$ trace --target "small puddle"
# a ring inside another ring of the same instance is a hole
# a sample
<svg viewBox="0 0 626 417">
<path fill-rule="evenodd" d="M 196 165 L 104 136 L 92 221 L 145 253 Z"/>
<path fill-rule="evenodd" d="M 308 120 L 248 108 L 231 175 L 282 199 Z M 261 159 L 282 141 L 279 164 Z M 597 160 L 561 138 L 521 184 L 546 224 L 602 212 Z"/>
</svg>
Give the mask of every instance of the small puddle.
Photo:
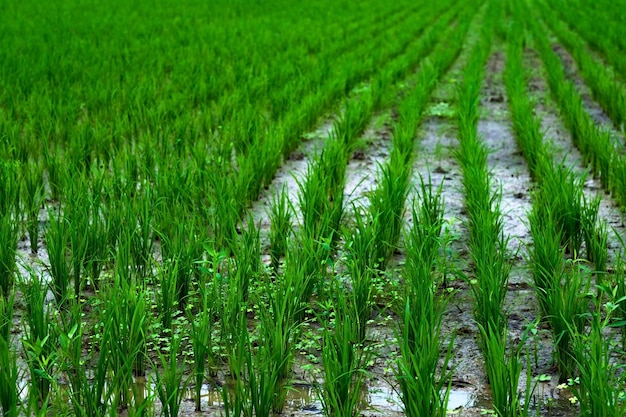
<svg viewBox="0 0 626 417">
<path fill-rule="evenodd" d="M 461 390 L 451 390 L 449 395 L 448 402 L 448 410 L 453 411 L 465 408 L 470 407 L 474 404 L 475 398 L 470 392 Z"/>
</svg>

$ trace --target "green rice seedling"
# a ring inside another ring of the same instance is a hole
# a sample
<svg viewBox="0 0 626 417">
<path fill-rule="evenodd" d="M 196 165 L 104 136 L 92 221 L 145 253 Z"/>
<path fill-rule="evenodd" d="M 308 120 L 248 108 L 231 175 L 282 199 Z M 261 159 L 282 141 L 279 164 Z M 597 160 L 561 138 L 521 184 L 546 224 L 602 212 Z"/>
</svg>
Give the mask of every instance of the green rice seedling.
<svg viewBox="0 0 626 417">
<path fill-rule="evenodd" d="M 224 415 L 227 417 L 235 417 L 248 416 L 252 415 L 252 408 L 250 405 L 250 395 L 247 385 L 242 377 L 244 374 L 245 361 L 239 361 L 233 385 L 229 384 L 224 384 L 222 388 L 222 398 L 224 406 Z M 238 345 L 230 352 L 234 357 L 241 358 L 249 354 L 249 335 L 246 333 L 234 342 Z"/>
<path fill-rule="evenodd" d="M 71 267 L 71 272 L 74 282 L 75 297 L 78 298 L 83 287 L 83 271 L 87 254 L 89 239 L 87 237 L 89 229 L 89 204 L 86 188 L 73 190 L 65 207 L 65 211 L 64 215 L 67 223 L 67 229 L 71 251 L 70 261 Z M 83 181 L 81 176 L 72 180 L 79 184 Z M 80 187 L 80 184 L 75 187 Z"/>
<path fill-rule="evenodd" d="M 584 230 L 585 210 L 594 210 L 586 207 L 596 207 L 595 212 L 599 203 L 598 199 L 590 203 L 586 202 L 583 192 L 584 177 L 577 176 L 568 168 L 563 165 L 559 165 L 554 169 L 546 171 L 536 196 L 540 208 L 549 212 L 544 216 L 552 216 L 552 222 L 561 233 L 562 240 L 561 244 L 565 246 L 567 251 L 576 256 L 580 253 L 584 237 Z M 592 224 L 588 228 L 595 228 L 595 218 L 592 212 L 588 211 L 587 217 Z"/>
<path fill-rule="evenodd" d="M 133 232 L 131 243 L 131 254 L 133 261 L 133 266 L 136 270 L 140 278 L 146 279 L 151 272 L 153 258 L 154 242 L 154 236 L 152 226 L 154 212 L 157 208 L 150 188 L 146 188 L 142 195 L 135 197 L 137 202 L 133 207 L 129 204 L 127 216 L 136 218 L 136 226 Z"/>
<path fill-rule="evenodd" d="M 44 193 L 43 166 L 38 162 L 32 162 L 24 166 L 23 170 L 24 192 L 24 201 L 26 213 L 26 224 L 27 232 L 29 237 L 31 252 L 36 255 L 38 249 L 39 229 L 39 214 L 43 203 Z"/>
<path fill-rule="evenodd" d="M 349 154 L 345 144 L 337 138 L 331 137 L 317 160 L 308 166 L 305 180 L 299 183 L 300 192 L 299 199 L 300 208 L 302 212 L 303 222 L 302 231 L 311 238 L 318 241 L 331 238 L 333 244 L 338 238 L 339 225 L 343 217 L 343 195 L 345 179 L 346 162 Z"/>
<path fill-rule="evenodd" d="M 241 409 L 245 417 L 261 416 L 269 416 L 273 413 L 280 414 L 284 405 L 288 381 L 288 377 L 293 359 L 292 342 L 292 335 L 293 323 L 289 318 L 281 315 L 286 310 L 276 303 L 277 298 L 270 302 L 271 307 L 262 307 L 262 309 L 269 308 L 278 308 L 279 312 L 261 311 L 261 333 L 258 349 L 253 348 L 248 330 L 244 329 L 240 337 L 240 350 L 243 355 L 242 368 L 243 373 L 236 383 L 235 392 L 235 401 L 243 402 Z M 286 300 L 277 293 L 277 297 Z"/>
<path fill-rule="evenodd" d="M 532 378 L 529 374 L 524 395 L 519 389 L 519 384 L 522 368 L 522 362 L 521 357 L 524 347 L 530 336 L 533 326 L 528 326 L 520 339 L 511 347 L 507 346 L 508 334 L 507 328 L 502 334 L 487 330 L 479 323 L 478 325 L 485 348 L 484 352 L 487 374 L 490 383 L 493 405 L 497 416 L 529 416 L 530 398 L 534 389 L 532 385 Z"/>
<path fill-rule="evenodd" d="M 396 332 L 400 347 L 400 355 L 397 360 L 395 372 L 404 411 L 409 416 L 445 416 L 450 388 L 452 373 L 448 368 L 452 353 L 454 337 L 450 337 L 445 349 L 445 337 L 441 334 L 443 314 L 447 303 L 447 298 L 438 293 L 437 274 L 436 268 L 439 263 L 440 252 L 445 243 L 441 234 L 443 225 L 443 203 L 441 199 L 441 186 L 434 193 L 431 181 L 427 183 L 420 179 L 420 201 L 414 203 L 412 209 L 413 224 L 406 237 L 407 257 L 404 270 L 405 290 L 403 301 L 397 308 L 400 319 Z M 440 362 L 443 353 L 443 363 Z"/>
<path fill-rule="evenodd" d="M 531 269 L 535 290 L 541 307 L 541 312 L 544 317 L 548 317 L 551 313 L 549 296 L 555 289 L 555 285 L 558 287 L 564 272 L 564 249 L 562 249 L 560 243 L 562 239 L 557 227 L 552 220 L 550 216 L 545 216 L 545 211 L 533 204 L 533 208 L 528 217 L 530 229 L 533 241 L 533 245 L 529 247 L 529 262 Z"/>
<path fill-rule="evenodd" d="M 260 233 L 251 216 L 247 222 L 246 228 L 242 230 L 241 236 L 237 243 L 237 249 L 234 253 L 236 268 L 236 277 L 235 275 L 236 284 L 241 292 L 242 301 L 247 301 L 250 287 L 251 285 L 261 272 L 261 260 Z"/>
<path fill-rule="evenodd" d="M 12 290 L 15 278 L 14 279 L 15 271 L 18 234 L 18 225 L 11 213 L 0 216 L 0 241 L 3 242 L 0 246 L 0 297 L 8 297 Z"/>
<path fill-rule="evenodd" d="M 194 374 L 194 398 L 196 411 L 201 411 L 201 400 L 202 386 L 205 380 L 207 364 L 211 375 L 215 366 L 213 333 L 214 327 L 214 320 L 218 315 L 219 295 L 218 286 L 214 281 L 209 283 L 201 282 L 198 288 L 197 302 L 193 305 L 188 303 L 187 316 L 190 326 L 190 335 L 193 352 Z"/>
<path fill-rule="evenodd" d="M 626 351 L 626 265 L 622 257 L 624 255 L 620 253 L 615 262 L 615 270 L 611 302 L 616 306 L 613 312 L 613 316 L 615 317 L 617 322 L 615 326 L 620 328 L 622 345 L 622 350 Z"/>
<path fill-rule="evenodd" d="M 52 279 L 52 291 L 57 303 L 61 307 L 65 305 L 70 285 L 70 267 L 67 257 L 67 247 L 69 240 L 70 232 L 66 218 L 62 215 L 49 212 L 48 216 L 50 220 L 46 234 L 46 249 L 50 263 L 49 268 Z"/>
<path fill-rule="evenodd" d="M 282 288 L 289 288 L 286 283 L 292 286 L 292 300 L 291 306 L 294 310 L 296 321 L 304 320 L 306 307 L 315 292 L 323 299 L 325 295 L 320 293 L 327 291 L 322 284 L 329 274 L 328 266 L 332 265 L 331 252 L 331 244 L 332 236 L 325 240 L 316 241 L 311 239 L 304 233 L 298 233 L 290 243 L 287 252 L 282 280 L 285 284 Z"/>
<path fill-rule="evenodd" d="M 45 143 L 43 147 L 43 158 L 45 170 L 47 174 L 47 179 L 50 189 L 51 198 L 58 201 L 62 193 L 63 187 L 65 180 L 66 171 L 62 155 L 58 147 L 53 146 L 49 143 Z"/>
<path fill-rule="evenodd" d="M 589 330 L 572 326 L 568 329 L 572 335 L 572 352 L 577 368 L 577 384 L 572 385 L 572 389 L 580 405 L 580 416 L 620 416 L 626 414 L 626 403 L 623 398 L 625 387 L 621 365 L 614 363 L 612 333 L 606 331 L 611 327 L 612 315 L 617 305 L 611 303 L 605 304 L 603 312 L 601 302 L 597 302 L 596 310 L 591 313 Z"/>
<path fill-rule="evenodd" d="M 384 270 L 387 263 L 395 251 L 402 229 L 405 210 L 405 204 L 409 189 L 411 173 L 411 168 L 406 159 L 401 156 L 395 156 L 401 151 L 393 149 L 390 162 L 382 167 L 379 182 L 379 186 L 370 197 L 370 208 L 373 219 L 372 227 L 374 227 L 374 246 L 373 261 L 378 264 L 379 269 Z"/>
<path fill-rule="evenodd" d="M 429 267 L 433 272 L 439 261 L 440 251 L 445 242 L 441 242 L 444 223 L 443 215 L 444 211 L 444 203 L 442 194 L 443 182 L 439 185 L 437 189 L 433 188 L 430 178 L 426 181 L 420 176 L 419 189 L 419 200 L 413 202 L 412 211 L 412 227 L 409 233 L 408 246 L 415 249 L 408 252 L 411 257 L 415 256 L 415 262 L 425 262 Z"/>
<path fill-rule="evenodd" d="M 84 263 L 83 268 L 88 275 L 91 283 L 95 288 L 99 288 L 101 274 L 106 264 L 110 257 L 110 252 L 107 240 L 107 227 L 100 201 L 97 197 L 93 197 L 91 202 L 89 219 L 85 236 L 86 244 Z"/>
<path fill-rule="evenodd" d="M 83 346 L 84 326 L 82 314 L 82 304 L 76 299 L 72 299 L 68 308 L 69 312 L 69 319 L 64 321 L 57 329 L 59 340 L 59 358 L 62 370 L 69 383 L 69 398 L 75 414 L 88 416 L 105 415 L 109 404 L 109 399 L 106 394 L 105 385 L 107 378 L 107 354 L 106 349 L 100 352 L 93 368 L 90 355 L 83 357 Z M 106 340 L 102 340 L 102 345 L 107 346 Z"/>
<path fill-rule="evenodd" d="M 358 324 L 358 336 L 357 343 L 364 344 L 366 337 L 367 323 L 371 319 L 373 311 L 373 277 L 378 266 L 374 253 L 374 229 L 371 225 L 374 221 L 369 213 L 364 213 L 354 204 L 353 215 L 355 223 L 353 233 L 347 238 L 346 247 L 346 262 L 352 287 L 350 303 L 354 310 L 353 316 Z"/>
<path fill-rule="evenodd" d="M 261 321 L 261 339 L 254 371 L 258 384 L 267 384 L 266 392 L 257 391 L 252 397 L 253 403 L 259 403 L 258 409 L 267 410 L 267 405 L 261 404 L 269 398 L 271 402 L 271 410 L 278 414 L 282 413 L 291 381 L 291 375 L 294 358 L 294 341 L 298 339 L 299 324 L 295 319 L 296 310 L 293 305 L 291 289 L 283 282 L 276 287 L 266 282 L 266 292 L 268 299 L 267 306 L 261 307 L 260 317 Z M 259 400 L 254 400 L 257 395 Z M 251 386 L 251 390 L 257 389 Z"/>
<path fill-rule="evenodd" d="M 18 401 L 20 393 L 18 389 L 18 379 L 20 376 L 17 364 L 17 352 L 11 348 L 11 338 L 10 340 L 15 294 L 16 293 L 12 292 L 0 297 L 0 410 L 3 416 L 10 417 L 18 417 Z"/>
<path fill-rule="evenodd" d="M 248 338 L 244 339 L 248 344 L 248 348 L 245 351 L 245 368 L 246 370 L 244 379 L 246 398 L 249 402 L 244 406 L 243 415 L 247 417 L 257 416 L 262 417 L 269 417 L 272 412 L 272 408 L 277 400 L 277 390 L 281 390 L 280 384 L 275 373 L 276 367 L 269 365 L 265 361 L 271 354 L 266 346 L 261 346 L 259 351 L 254 355 Z"/>
<path fill-rule="evenodd" d="M 147 307 L 147 291 L 127 277 L 120 276 L 116 271 L 112 286 L 106 289 L 105 293 L 108 300 L 104 320 L 103 339 L 108 342 L 106 349 L 108 355 L 109 367 L 112 377 L 110 381 L 111 386 L 112 406 L 124 408 L 130 407 L 132 398 L 137 398 L 137 394 L 133 392 L 135 386 L 133 376 L 145 376 L 147 356 L 147 340 L 146 331 L 149 325 L 149 317 Z"/>
<path fill-rule="evenodd" d="M 488 334 L 494 333 L 500 335 L 505 334 L 507 323 L 507 317 L 504 311 L 504 304 L 511 265 L 503 252 L 506 247 L 506 239 L 502 237 L 496 242 L 497 248 L 493 248 L 493 234 L 489 232 L 489 223 L 482 223 L 486 227 L 480 242 L 473 241 L 476 246 L 471 249 L 471 255 L 475 266 L 476 280 L 471 287 L 476 299 L 475 320 L 482 325 Z M 486 349 L 487 345 L 482 347 Z"/>
<path fill-rule="evenodd" d="M 333 134 L 334 138 L 341 144 L 346 147 L 346 152 L 350 153 L 357 137 L 364 129 L 373 109 L 374 99 L 371 90 L 366 90 L 356 99 L 348 100 L 339 119 L 334 123 Z"/>
<path fill-rule="evenodd" d="M 287 190 L 284 186 L 280 192 L 276 194 L 272 197 L 272 201 L 269 213 L 270 221 L 270 255 L 272 268 L 277 271 L 281 257 L 285 255 L 287 247 L 287 241 L 292 232 L 292 209 Z"/>
<path fill-rule="evenodd" d="M 306 307 L 313 294 L 315 289 L 323 276 L 320 272 L 320 263 L 325 262 L 325 258 L 321 257 L 319 249 L 319 245 L 300 236 L 296 236 L 293 241 L 289 241 L 287 249 L 284 270 L 279 282 L 282 290 L 287 298 L 290 302 L 286 305 L 290 311 L 285 313 L 293 316 L 296 322 L 304 321 Z"/>
<path fill-rule="evenodd" d="M 4 340 L 9 341 L 10 339 L 13 316 L 14 312 L 14 308 L 15 292 L 11 290 L 11 292 L 1 297 L 0 298 L 0 337 L 4 338 Z"/>
<path fill-rule="evenodd" d="M 403 308 L 400 312 L 401 319 L 397 332 L 400 348 L 400 355 L 397 360 L 395 372 L 404 413 L 408 416 L 445 416 L 452 379 L 452 373 L 448 368 L 452 354 L 454 338 L 450 338 L 447 346 L 443 348 L 441 329 L 442 319 L 445 308 L 445 301 L 439 296 L 428 263 L 407 266 L 405 270 L 408 286 Z M 443 353 L 444 359 L 440 366 L 440 360 Z"/>
<path fill-rule="evenodd" d="M 228 177 L 220 174 L 217 171 L 214 176 L 210 176 L 213 194 L 211 197 L 211 202 L 212 206 L 207 214 L 209 219 L 213 220 L 212 228 L 216 247 L 231 247 L 235 240 L 238 218 L 239 220 L 238 204 L 232 194 L 230 181 Z"/>
<path fill-rule="evenodd" d="M 221 332 L 220 339 L 224 346 L 227 357 L 230 375 L 234 378 L 239 378 L 243 370 L 244 362 L 244 347 L 238 342 L 243 332 L 247 332 L 247 315 L 246 315 L 248 303 L 244 298 L 242 288 L 237 281 L 235 268 L 231 268 L 228 272 L 228 278 L 225 282 L 226 286 L 223 290 L 225 295 L 221 309 L 223 313 L 220 316 L 220 328 Z"/>
<path fill-rule="evenodd" d="M 176 287 L 173 294 L 177 301 L 180 310 L 184 311 L 190 291 L 192 287 L 192 281 L 196 267 L 195 263 L 199 255 L 195 253 L 200 245 L 196 240 L 194 233 L 193 219 L 190 219 L 173 226 L 172 231 L 173 235 L 169 237 L 162 233 L 158 233 L 161 241 L 161 246 L 162 258 L 167 261 L 171 262 L 175 260 L 177 265 Z"/>
<path fill-rule="evenodd" d="M 19 179 L 19 168 L 17 162 L 1 160 L 0 165 L 0 216 L 3 217 L 13 213 L 20 208 L 20 203 L 19 205 L 21 189 Z"/>
<path fill-rule="evenodd" d="M 177 259 L 167 259 L 159 269 L 160 292 L 157 298 L 157 304 L 163 332 L 170 333 L 173 329 L 173 320 L 178 310 L 176 300 L 177 286 L 178 288 L 177 280 L 179 276 L 178 269 L 179 267 Z"/>
<path fill-rule="evenodd" d="M 176 334 L 172 334 L 169 345 L 165 353 L 159 351 L 159 356 L 161 369 L 155 369 L 155 389 L 162 406 L 161 416 L 170 417 L 175 417 L 179 415 L 180 407 L 184 397 L 187 383 L 184 379 L 184 368 L 179 361 L 178 357 L 180 350 L 181 340 L 180 336 Z"/>
<path fill-rule="evenodd" d="M 598 221 L 599 198 L 590 205 L 586 205 L 583 217 L 583 227 L 584 239 L 586 248 L 587 260 L 594 263 L 594 270 L 600 273 L 605 273 L 608 255 L 608 227 L 606 221 Z M 601 274 L 596 275 L 600 280 Z"/>
<path fill-rule="evenodd" d="M 585 267 L 573 261 L 570 269 L 563 274 L 561 282 L 555 282 L 554 288 L 548 294 L 548 302 L 550 313 L 548 317 L 554 337 L 555 345 L 555 357 L 559 375 L 559 381 L 564 382 L 571 378 L 575 378 L 578 372 L 575 353 L 572 340 L 574 334 L 573 329 L 581 333 L 587 323 L 587 318 L 589 298 L 593 296 L 590 292 L 591 275 Z"/>
<path fill-rule="evenodd" d="M 24 283 L 22 290 L 27 303 L 25 334 L 22 343 L 30 373 L 29 399 L 32 406 L 40 406 L 48 401 L 53 386 L 56 380 L 57 346 L 56 336 L 54 332 L 54 320 L 46 306 L 47 285 L 31 270 L 29 283 Z"/>
<path fill-rule="evenodd" d="M 365 383 L 365 367 L 372 352 L 357 344 L 359 333 L 358 324 L 352 319 L 348 299 L 337 283 L 334 283 L 334 297 L 332 304 L 333 321 L 330 320 L 331 311 L 328 307 L 325 314 L 319 317 L 324 327 L 322 343 L 323 382 L 319 388 L 318 394 L 321 400 L 324 414 L 328 416 L 353 416 L 359 412 L 359 406 L 363 388 Z"/>
</svg>

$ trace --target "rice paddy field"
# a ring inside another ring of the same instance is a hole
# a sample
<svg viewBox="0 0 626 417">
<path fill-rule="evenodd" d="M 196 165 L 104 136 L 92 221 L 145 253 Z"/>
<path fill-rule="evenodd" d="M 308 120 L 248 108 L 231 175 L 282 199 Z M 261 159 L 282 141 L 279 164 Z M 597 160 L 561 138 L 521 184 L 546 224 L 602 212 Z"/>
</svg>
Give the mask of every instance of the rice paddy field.
<svg viewBox="0 0 626 417">
<path fill-rule="evenodd" d="M 626 137 L 626 3 L 622 0 L 452 0 L 428 1 L 338 0 L 61 0 L 54 2 L 2 2 L 0 62 L 0 410 L 3 416 L 336 416 L 340 417 L 553 416 L 626 416 Z"/>
</svg>

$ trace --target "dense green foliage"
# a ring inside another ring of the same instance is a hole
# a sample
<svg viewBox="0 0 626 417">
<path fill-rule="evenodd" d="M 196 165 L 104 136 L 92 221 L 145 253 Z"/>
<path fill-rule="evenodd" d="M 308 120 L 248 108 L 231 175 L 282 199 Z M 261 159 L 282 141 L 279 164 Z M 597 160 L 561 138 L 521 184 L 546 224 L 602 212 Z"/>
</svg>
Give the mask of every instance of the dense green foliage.
<svg viewBox="0 0 626 417">
<path fill-rule="evenodd" d="M 317 395 L 323 415 L 353 417 L 369 407 L 365 394 L 382 361 L 402 409 L 408 416 L 445 416 L 456 372 L 455 325 L 445 320 L 459 293 L 471 293 L 474 330 L 496 416 L 519 416 L 550 411 L 550 404 L 533 390 L 537 365 L 531 364 L 533 331 L 544 321 L 559 377 L 579 399 L 581 416 L 622 416 L 626 406 L 614 328 L 626 328 L 626 292 L 622 228 L 612 234 L 600 208 L 603 199 L 612 199 L 626 213 L 626 157 L 624 151 L 624 123 L 626 119 L 626 21 L 612 2 L 545 0 L 382 1 L 316 0 L 109 1 L 67 0 L 45 3 L 28 0 L 2 3 L 0 63 L 0 410 L 3 415 L 180 415 L 186 395 L 193 396 L 196 411 L 206 411 L 203 397 L 221 384 L 219 412 L 227 416 L 263 417 L 284 412 L 294 386 L 303 379 Z M 502 74 L 508 111 L 500 122 L 510 124 L 532 180 L 525 276 L 536 292 L 537 307 L 527 331 L 510 328 L 509 275 L 517 254 L 509 253 L 501 186 L 488 163 L 489 150 L 478 133 L 482 93 L 495 51 L 506 56 Z M 463 227 L 456 237 L 446 201 L 452 190 L 417 172 L 425 124 L 435 119 L 451 130 L 463 198 Z M 558 114 L 581 158 L 582 171 L 558 159 L 537 112 L 537 101 Z M 371 188 L 363 195 L 349 195 L 350 162 L 361 152 L 370 166 Z M 386 153 L 371 157 L 370 131 L 386 140 Z M 283 172 L 308 145 L 304 172 Z M 589 109 L 595 99 L 611 123 L 599 123 Z M 586 182 L 597 177 L 607 194 L 593 193 Z M 381 349 L 380 330 L 387 329 L 395 321 L 390 339 Z M 452 117 L 430 111 L 438 105 L 449 106 Z M 549 93 L 538 98 L 532 84 L 543 85 Z M 453 92 L 443 99 L 436 92 L 447 88 Z M 456 240 L 468 251 L 464 260 Z M 518 387 L 525 374 L 526 392 Z"/>
</svg>

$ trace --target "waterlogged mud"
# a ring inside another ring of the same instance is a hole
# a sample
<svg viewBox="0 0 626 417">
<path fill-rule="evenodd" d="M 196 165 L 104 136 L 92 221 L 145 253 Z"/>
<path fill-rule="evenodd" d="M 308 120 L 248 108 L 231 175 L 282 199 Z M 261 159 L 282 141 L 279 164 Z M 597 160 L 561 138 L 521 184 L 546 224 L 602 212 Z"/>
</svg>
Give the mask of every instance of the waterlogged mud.
<svg viewBox="0 0 626 417">
<path fill-rule="evenodd" d="M 504 220 L 504 234 L 509 237 L 508 248 L 517 261 L 522 261 L 526 252 L 525 247 L 531 240 L 526 219 L 531 207 L 530 199 L 532 184 L 527 164 L 520 152 L 515 139 L 510 120 L 503 77 L 505 57 L 501 50 L 496 50 L 491 56 L 487 64 L 485 82 L 482 93 L 481 106 L 481 115 L 478 125 L 478 134 L 487 148 L 490 152 L 487 160 L 494 186 L 499 187 L 501 194 L 501 203 L 500 207 Z M 510 282 L 517 282 L 520 278 L 514 273 Z"/>
<path fill-rule="evenodd" d="M 359 144 L 348 162 L 346 173 L 346 183 L 344 193 L 344 200 L 349 204 L 354 203 L 361 207 L 368 207 L 367 195 L 377 187 L 377 182 L 380 168 L 388 158 L 392 145 L 392 110 L 387 110 L 377 114 L 373 117 L 365 131 L 359 140 Z"/>
</svg>

